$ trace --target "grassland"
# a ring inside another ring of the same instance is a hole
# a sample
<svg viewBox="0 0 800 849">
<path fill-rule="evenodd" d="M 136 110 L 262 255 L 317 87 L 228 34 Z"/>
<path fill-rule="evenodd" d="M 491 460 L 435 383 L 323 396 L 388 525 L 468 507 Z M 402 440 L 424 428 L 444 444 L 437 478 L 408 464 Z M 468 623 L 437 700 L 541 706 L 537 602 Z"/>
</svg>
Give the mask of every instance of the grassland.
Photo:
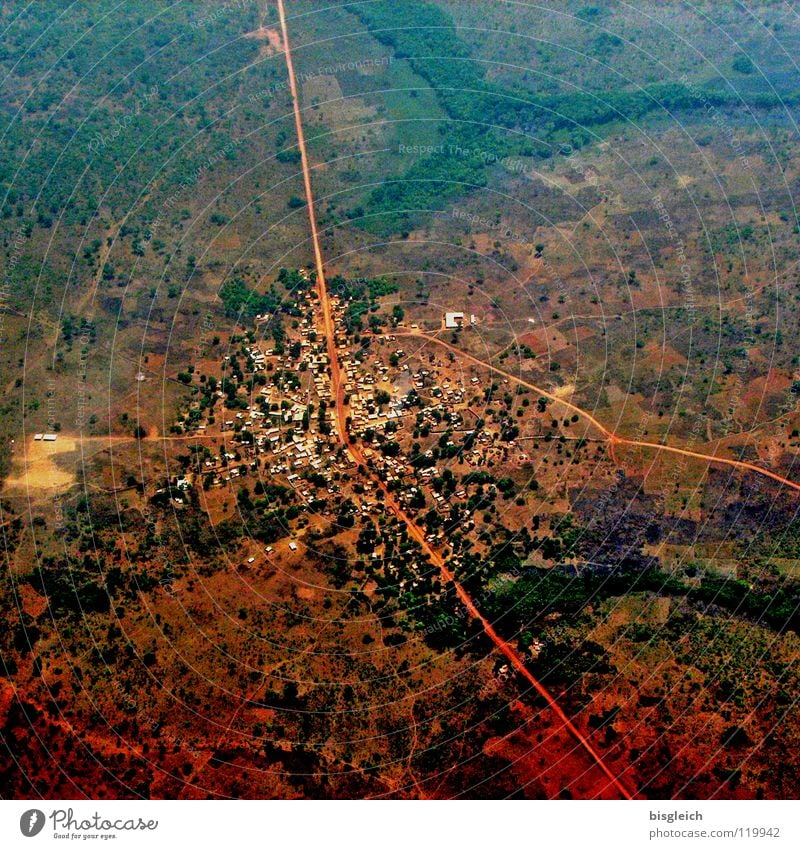
<svg viewBox="0 0 800 849">
<path fill-rule="evenodd" d="M 256 315 L 276 312 L 289 334 L 297 315 L 278 269 L 310 268 L 312 256 L 291 106 L 274 3 L 128 3 L 124 17 L 104 4 L 10 3 L 2 8 L 0 337 L 0 519 L 4 565 L 0 607 L 0 777 L 9 795 L 134 797 L 591 796 L 585 766 L 537 700 L 468 629 L 423 630 L 458 609 L 447 597 L 403 599 L 367 569 L 356 568 L 359 529 L 338 529 L 298 510 L 294 522 L 314 545 L 294 552 L 282 530 L 268 559 L 241 506 L 255 479 L 165 503 L 163 489 L 227 441 L 177 430 L 199 403 L 201 384 L 256 331 Z M 446 310 L 475 315 L 475 324 L 440 337 L 589 411 L 621 435 L 754 462 L 799 482 L 797 232 L 798 23 L 784 4 L 706 4 L 689 12 L 684 4 L 389 2 L 320 4 L 297 0 L 290 23 L 329 278 L 391 281 L 391 286 L 354 299 L 353 345 L 388 365 L 390 355 L 369 315 L 438 333 Z M 584 423 L 498 380 L 495 390 L 469 399 L 465 418 L 519 422 L 518 448 L 498 454 L 492 477 L 508 488 L 479 511 L 465 580 L 614 766 L 650 797 L 796 797 L 797 499 L 754 476 L 628 447 L 613 451 Z M 409 363 L 454 377 L 488 379 L 481 369 L 411 337 L 402 340 Z M 398 445 L 436 449 L 446 429 L 399 434 Z M 468 472 L 459 456 L 442 463 L 460 477 Z M 59 439 L 49 447 L 31 437 L 51 430 Z M 291 505 L 271 488 L 282 521 Z"/>
</svg>

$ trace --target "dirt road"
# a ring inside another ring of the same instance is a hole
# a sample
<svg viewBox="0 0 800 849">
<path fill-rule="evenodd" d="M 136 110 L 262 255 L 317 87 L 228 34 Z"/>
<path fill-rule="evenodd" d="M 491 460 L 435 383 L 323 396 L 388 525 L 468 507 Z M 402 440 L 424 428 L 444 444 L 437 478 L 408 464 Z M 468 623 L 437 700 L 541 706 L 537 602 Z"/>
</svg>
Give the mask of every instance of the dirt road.
<svg viewBox="0 0 800 849">
<path fill-rule="evenodd" d="M 302 123 L 302 117 L 283 0 L 278 0 L 278 8 L 298 140 L 317 275 L 317 290 L 321 307 L 323 330 L 326 336 L 331 375 L 331 395 L 335 399 L 339 438 L 356 463 L 367 470 L 365 457 L 357 446 L 349 443 L 346 427 L 346 413 L 343 402 L 341 377 L 331 304 L 325 278 L 323 258 L 318 236 L 310 169 Z M 489 622 L 483 617 L 467 592 L 457 581 L 441 555 L 430 546 L 423 531 L 406 513 L 378 476 L 369 475 L 384 493 L 384 503 L 406 526 L 411 537 L 416 540 L 424 552 L 439 570 L 444 580 L 452 583 L 459 598 L 472 616 L 480 622 L 485 633 L 511 664 L 531 685 L 589 756 L 615 790 L 627 800 L 634 796 L 611 771 L 588 740 L 567 716 L 547 689 L 531 674 L 518 652 L 496 632 Z"/>
<path fill-rule="evenodd" d="M 665 444 L 639 440 L 622 437 L 611 431 L 589 412 L 533 383 L 484 361 L 443 340 L 437 336 L 420 331 L 409 331 L 395 330 L 391 335 L 420 338 L 444 347 L 465 360 L 532 390 L 545 397 L 564 406 L 588 421 L 603 434 L 612 447 L 616 445 L 637 447 L 669 453 L 754 472 L 767 477 L 792 489 L 800 492 L 800 484 L 762 467 L 746 462 L 704 453 Z"/>
</svg>

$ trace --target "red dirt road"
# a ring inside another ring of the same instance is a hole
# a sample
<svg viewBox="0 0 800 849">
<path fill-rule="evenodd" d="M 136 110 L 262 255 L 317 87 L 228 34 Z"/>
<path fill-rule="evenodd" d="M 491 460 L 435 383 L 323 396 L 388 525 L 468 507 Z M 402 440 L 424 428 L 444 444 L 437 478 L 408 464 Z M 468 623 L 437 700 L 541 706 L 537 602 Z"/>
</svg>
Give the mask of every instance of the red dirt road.
<svg viewBox="0 0 800 849">
<path fill-rule="evenodd" d="M 612 453 L 614 445 L 625 445 L 644 448 L 693 458 L 757 473 L 799 492 L 800 484 L 762 467 L 746 462 L 690 450 L 662 443 L 655 443 L 622 437 L 611 431 L 587 411 L 539 386 L 523 379 L 518 376 L 490 364 L 464 351 L 434 335 L 418 331 L 393 331 L 393 335 L 421 338 L 446 348 L 462 358 L 479 366 L 528 388 L 574 412 L 589 422 L 603 434 L 609 442 Z"/>
<path fill-rule="evenodd" d="M 346 412 L 344 408 L 341 377 L 331 304 L 325 278 L 324 264 L 318 236 L 310 169 L 303 129 L 300 105 L 285 14 L 284 0 L 278 0 L 278 9 L 302 167 L 308 214 L 314 252 L 317 278 L 317 290 L 321 306 L 323 330 L 326 337 L 331 377 L 331 393 L 335 401 L 339 438 L 356 463 L 367 469 L 365 458 L 358 447 L 349 443 L 346 427 Z M 630 799 L 634 796 L 611 771 L 589 741 L 567 716 L 549 691 L 531 674 L 518 652 L 496 632 L 492 626 L 480 613 L 470 596 L 456 580 L 441 555 L 429 545 L 422 530 L 405 512 L 377 475 L 371 477 L 384 493 L 384 502 L 406 526 L 411 537 L 416 540 L 447 582 L 452 582 L 458 596 L 470 614 L 481 623 L 484 631 L 496 647 L 531 685 L 602 772 L 607 782 L 604 788 L 613 787 L 623 798 Z"/>
<path fill-rule="evenodd" d="M 293 107 L 298 146 L 300 152 L 306 202 L 313 247 L 315 262 L 317 292 L 321 306 L 322 318 L 321 332 L 325 334 L 331 377 L 331 396 L 335 400 L 340 439 L 346 444 L 345 420 L 341 374 L 336 347 L 335 328 L 330 300 L 328 293 L 323 258 L 319 240 L 309 162 L 301 114 L 299 97 L 286 20 L 284 4 L 281 0 L 278 5 L 284 52 Z"/>
</svg>

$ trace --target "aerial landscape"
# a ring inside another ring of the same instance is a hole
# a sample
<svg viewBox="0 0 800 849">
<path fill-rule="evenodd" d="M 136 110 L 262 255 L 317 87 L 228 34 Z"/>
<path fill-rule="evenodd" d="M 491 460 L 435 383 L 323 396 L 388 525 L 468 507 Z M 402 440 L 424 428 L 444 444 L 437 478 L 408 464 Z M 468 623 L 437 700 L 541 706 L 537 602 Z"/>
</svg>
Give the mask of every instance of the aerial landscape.
<svg viewBox="0 0 800 849">
<path fill-rule="evenodd" d="M 361 0 L 244 0 L 183 2 L 10 0 L 0 7 L 0 190 L 0 543 L 0 799 L 287 799 L 784 800 L 800 797 L 800 222 L 793 194 L 800 189 L 800 12 L 789 2 Z"/>
</svg>

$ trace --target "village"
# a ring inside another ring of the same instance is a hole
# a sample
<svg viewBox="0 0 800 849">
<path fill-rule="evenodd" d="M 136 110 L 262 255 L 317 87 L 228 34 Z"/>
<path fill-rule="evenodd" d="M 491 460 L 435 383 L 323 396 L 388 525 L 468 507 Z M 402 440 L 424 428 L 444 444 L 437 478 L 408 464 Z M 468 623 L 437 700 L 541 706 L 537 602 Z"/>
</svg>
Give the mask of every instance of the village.
<svg viewBox="0 0 800 849">
<path fill-rule="evenodd" d="M 217 375 L 201 375 L 195 398 L 177 429 L 220 444 L 216 453 L 205 447 L 196 467 L 174 482 L 174 502 L 178 507 L 187 501 L 186 489 L 202 486 L 207 501 L 231 496 L 251 478 L 286 489 L 300 514 L 281 540 L 269 541 L 262 553 L 275 556 L 278 544 L 297 552 L 303 545 L 303 528 L 353 528 L 355 551 L 369 554 L 370 566 L 399 588 L 417 591 L 433 574 L 424 557 L 383 504 L 383 494 L 372 481 L 377 475 L 424 531 L 427 542 L 439 548 L 457 570 L 465 553 L 484 558 L 498 540 L 521 538 L 520 556 L 531 553 L 529 529 L 547 531 L 547 513 L 558 506 L 557 499 L 543 505 L 529 455 L 539 440 L 555 442 L 558 459 L 551 464 L 568 463 L 583 441 L 563 436 L 570 422 L 552 420 L 544 398 L 533 398 L 476 367 L 461 368 L 451 353 L 427 344 L 416 324 L 408 327 L 396 318 L 366 333 L 354 328 L 347 298 L 332 299 L 348 444 L 359 444 L 359 454 L 371 473 L 363 474 L 340 438 L 331 390 L 330 365 L 313 289 L 297 292 L 293 320 L 287 324 L 280 315 L 256 314 L 255 329 L 232 334 Z M 450 311 L 441 317 L 441 328 L 474 328 L 475 316 Z M 280 322 L 279 345 L 273 332 L 275 322 Z M 537 515 L 532 516 L 531 499 L 537 499 Z"/>
</svg>

